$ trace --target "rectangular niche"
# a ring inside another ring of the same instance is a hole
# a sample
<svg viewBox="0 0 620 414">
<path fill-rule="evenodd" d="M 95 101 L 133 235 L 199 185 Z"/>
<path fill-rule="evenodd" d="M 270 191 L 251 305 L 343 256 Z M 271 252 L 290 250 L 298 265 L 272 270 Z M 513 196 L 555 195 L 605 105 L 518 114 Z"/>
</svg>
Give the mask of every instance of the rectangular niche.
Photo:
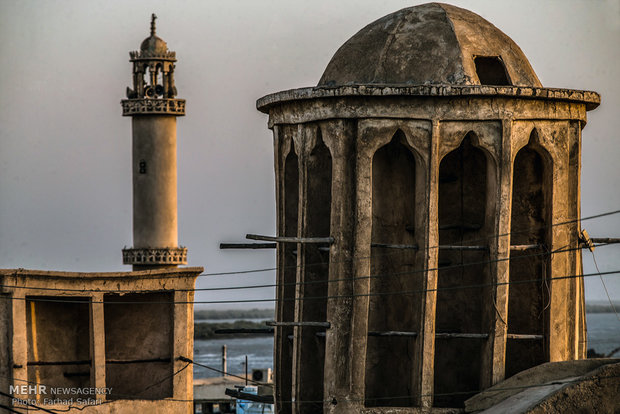
<svg viewBox="0 0 620 414">
<path fill-rule="evenodd" d="M 27 363 L 28 381 L 44 385 L 50 388 L 82 388 L 91 387 L 90 379 L 91 373 L 90 337 L 89 320 L 90 304 L 88 298 L 80 297 L 28 297 L 26 301 L 27 333 Z M 82 395 L 64 394 L 54 395 L 47 393 L 44 398 L 56 398 L 89 397 Z M 37 398 L 34 394 L 29 398 Z"/>
<path fill-rule="evenodd" d="M 135 293 L 123 295 L 105 294 L 104 299 L 106 373 L 106 386 L 114 389 L 107 399 L 161 399 L 173 396 L 173 306 L 173 292 L 157 292 L 155 293 Z"/>
</svg>

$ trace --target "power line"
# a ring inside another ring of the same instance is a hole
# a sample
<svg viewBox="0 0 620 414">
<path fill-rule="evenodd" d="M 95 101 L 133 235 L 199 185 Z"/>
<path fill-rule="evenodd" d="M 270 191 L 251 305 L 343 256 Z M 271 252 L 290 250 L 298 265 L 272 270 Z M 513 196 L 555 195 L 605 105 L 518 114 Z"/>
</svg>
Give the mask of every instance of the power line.
<svg viewBox="0 0 620 414">
<path fill-rule="evenodd" d="M 477 288 L 540 282 L 542 279 L 525 280 L 513 281 L 472 285 L 444 287 L 438 288 L 391 292 L 381 292 L 362 294 L 336 295 L 332 295 L 309 297 L 303 297 L 256 299 L 234 300 L 206 301 L 159 301 L 137 302 L 133 301 L 121 302 L 97 301 L 54 299 L 42 297 L 14 297 L 6 295 L 0 295 L 0 298 L 4 298 L 8 300 L 20 300 L 36 302 L 75 303 L 84 304 L 89 303 L 112 304 L 138 305 L 151 304 L 213 304 L 236 303 L 273 302 L 337 299 L 346 298 L 412 294 L 418 293 L 437 292 L 449 290 L 472 289 Z M 561 276 L 548 278 L 543 280 L 560 280 L 596 276 L 600 273 L 592 273 L 590 274 L 582 274 Z M 620 274 L 620 270 L 600 272 L 601 275 Z"/>
<path fill-rule="evenodd" d="M 245 285 L 239 286 L 204 288 L 180 289 L 174 289 L 175 291 L 184 292 L 211 291 L 240 290 L 260 288 L 273 288 L 281 286 L 290 286 L 333 283 L 339 282 L 409 275 L 431 271 L 442 271 L 455 269 L 464 267 L 490 264 L 505 261 L 520 260 L 534 257 L 545 256 L 579 250 L 585 248 L 580 246 L 572 248 L 561 248 L 550 252 L 546 251 L 513 257 L 511 256 L 484 261 L 460 263 L 458 264 L 433 268 L 426 268 L 402 272 L 383 273 L 379 274 L 358 276 L 343 278 L 294 282 L 290 282 L 278 284 Z M 137 291 L 130 289 L 107 290 L 97 289 L 78 289 L 64 288 L 42 287 L 32 287 L 13 285 L 0 285 L 0 287 L 20 289 L 27 289 L 49 291 L 87 292 L 110 293 L 129 293 Z M 598 246 L 606 246 L 610 244 L 596 245 Z M 18 271 L 16 271 L 14 276 L 18 276 Z M 325 261 L 324 265 L 329 264 Z"/>
<path fill-rule="evenodd" d="M 617 311 L 612 301 L 605 283 L 597 263 L 595 255 L 593 249 L 590 249 L 591 252 L 595 267 L 597 271 L 610 305 L 618 320 L 620 321 L 620 316 Z"/>
<path fill-rule="evenodd" d="M 532 231 L 580 222 L 595 219 L 612 215 L 619 214 L 620 210 L 615 210 L 594 215 L 566 221 L 555 223 L 549 225 L 545 224 L 530 227 L 524 230 L 515 230 L 510 232 L 490 235 L 475 239 L 470 239 L 462 242 L 469 243 L 482 242 L 487 240 L 510 236 L 511 235 L 525 233 Z M 212 276 L 219 276 L 239 274 L 257 273 L 278 270 L 277 266 L 272 268 L 250 269 L 251 270 L 236 271 L 205 273 L 198 275 L 199 277 Z M 358 260 L 365 260 L 377 255 L 370 256 L 354 256 L 348 259 L 340 261 L 330 261 L 330 263 L 346 263 Z M 318 262 L 314 263 L 306 263 L 302 265 L 296 265 L 282 266 L 283 269 L 324 265 L 327 262 Z M 425 250 L 439 249 L 440 245 L 426 247 Z M 396 254 L 399 252 L 391 252 L 384 255 Z"/>
<path fill-rule="evenodd" d="M 559 385 L 572 384 L 591 380 L 591 378 L 579 378 L 570 380 L 559 379 L 541 384 L 536 384 L 507 387 L 499 387 L 495 386 L 484 389 L 438 393 L 430 393 L 419 395 L 410 394 L 408 395 L 392 396 L 365 398 L 347 398 L 346 402 L 353 402 L 357 401 L 362 402 L 369 399 L 380 400 L 403 399 L 409 399 L 413 397 L 419 397 L 448 396 L 474 394 L 478 394 L 485 391 L 493 392 L 522 390 L 550 385 Z M 276 403 L 285 404 L 317 404 L 330 403 L 334 404 L 334 399 L 330 400 L 276 400 Z M 598 380 L 603 380 L 620 378 L 620 375 L 610 375 L 595 378 Z"/>
<path fill-rule="evenodd" d="M 196 362 L 189 358 L 180 355 L 179 360 L 186 362 L 193 364 L 197 366 L 217 372 L 222 374 L 226 376 L 230 376 L 236 378 L 249 382 L 259 385 L 273 386 L 274 385 L 264 383 L 236 375 L 223 370 L 212 367 Z"/>
<path fill-rule="evenodd" d="M 510 232 L 490 235 L 475 239 L 466 240 L 464 243 L 472 243 L 485 241 L 491 239 L 506 237 L 514 234 L 525 233 L 530 231 L 548 228 L 591 220 L 612 215 L 619 214 L 620 210 L 615 210 L 594 215 L 556 223 L 534 226 L 524 230 L 515 230 Z M 196 277 L 225 276 L 232 275 L 258 273 L 273 271 L 278 270 L 278 267 L 271 267 L 267 268 L 249 269 L 243 270 L 206 273 L 200 274 Z M 328 263 L 347 263 L 359 260 L 364 260 L 383 255 L 399 254 L 397 252 L 390 252 L 379 255 L 374 253 L 372 256 L 353 256 L 347 259 L 338 261 L 331 261 Z M 289 265 L 279 267 L 282 269 L 303 267 L 320 266 L 329 262 L 323 262 L 307 263 L 300 265 Z M 426 247 L 425 250 L 438 249 L 442 246 L 439 245 Z M 175 275 L 165 276 L 157 276 L 161 278 L 170 277 L 179 277 Z"/>
<path fill-rule="evenodd" d="M 140 395 L 153 387 L 158 385 L 169 379 L 174 377 L 179 374 L 191 365 L 188 361 L 184 366 L 173 373 L 164 377 L 161 379 L 151 384 L 132 395 L 120 394 L 114 394 L 121 397 L 128 397 L 128 399 L 135 399 L 135 397 Z M 82 411 L 92 406 L 87 404 L 82 406 L 69 405 L 66 409 L 48 409 L 44 408 L 40 405 L 32 404 L 26 399 L 24 402 L 26 406 L 32 407 L 36 410 L 44 411 L 53 414 L 68 412 L 74 410 Z M 49 385 L 41 383 L 3 376 L 3 378 L 15 381 L 23 382 L 36 385 Z M 171 398 L 165 398 L 166 401 L 189 402 L 194 402 L 194 400 L 175 399 Z M 109 404 L 117 402 L 117 400 L 108 400 L 104 401 L 100 401 L 97 405 Z M 0 391 L 0 394 L 8 398 L 15 398 L 11 395 Z M 21 413 L 18 410 L 13 412 Z M 179 357 L 180 360 L 185 357 Z M 5 407 L 0 405 L 0 407 Z"/>
</svg>

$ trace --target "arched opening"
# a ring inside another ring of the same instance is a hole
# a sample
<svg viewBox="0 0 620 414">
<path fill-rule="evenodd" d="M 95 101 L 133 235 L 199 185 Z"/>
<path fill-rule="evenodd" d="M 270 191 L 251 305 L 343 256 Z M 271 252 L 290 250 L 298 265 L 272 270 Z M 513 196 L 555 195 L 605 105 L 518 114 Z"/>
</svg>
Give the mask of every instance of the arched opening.
<svg viewBox="0 0 620 414">
<path fill-rule="evenodd" d="M 304 232 L 304 237 L 326 237 L 330 236 L 332 160 L 329 150 L 322 140 L 320 129 L 317 129 L 317 144 L 307 159 L 307 184 Z M 316 327 L 302 325 L 300 338 L 299 373 L 300 378 L 299 391 L 299 413 L 314 413 L 322 411 L 323 403 L 325 347 L 325 333 Z M 302 256 L 303 283 L 299 288 L 304 298 L 300 302 L 302 322 L 323 322 L 327 320 L 327 305 L 329 262 L 329 246 L 316 244 L 301 244 Z"/>
<path fill-rule="evenodd" d="M 291 237 L 296 237 L 298 233 L 299 178 L 298 158 L 294 151 L 294 146 L 291 141 L 291 149 L 285 160 L 284 171 L 284 236 Z M 280 413 L 292 413 L 291 402 L 292 397 L 293 359 L 293 327 L 280 327 L 279 346 L 280 352 L 277 381 L 280 388 L 280 397 L 282 402 L 278 404 Z M 284 264 L 282 284 L 282 300 L 279 304 L 281 311 L 282 322 L 293 322 L 295 317 L 295 296 L 297 260 L 295 244 L 287 243 L 281 243 L 280 248 L 284 257 Z"/>
<path fill-rule="evenodd" d="M 549 304 L 550 287 L 547 278 L 549 256 L 544 253 L 548 249 L 551 182 L 544 159 L 535 147 L 537 131 L 533 129 L 529 144 L 518 152 L 514 161 L 511 225 L 511 247 L 509 271 L 508 334 L 506 348 L 506 377 L 540 364 L 548 360 L 545 342 L 548 314 L 546 310 Z"/>
<path fill-rule="evenodd" d="M 474 56 L 474 62 L 477 75 L 481 85 L 491 85 L 502 86 L 511 85 L 506 69 L 503 62 L 499 56 Z"/>
<path fill-rule="evenodd" d="M 465 137 L 459 147 L 446 155 L 440 163 L 439 174 L 439 203 L 438 207 L 439 233 L 439 257 L 438 286 L 436 307 L 434 385 L 434 405 L 440 407 L 459 407 L 480 388 L 483 350 L 488 336 L 488 316 L 484 305 L 489 303 L 489 290 L 479 285 L 489 284 L 490 265 L 483 263 L 489 261 L 487 233 L 492 212 L 487 200 L 488 172 L 488 161 L 484 152 L 473 145 L 474 134 L 470 132 Z"/>
<path fill-rule="evenodd" d="M 407 139 L 399 129 L 390 142 L 375 153 L 372 162 L 372 204 L 371 269 L 368 323 L 369 336 L 367 343 L 365 385 L 365 403 L 367 407 L 385 406 L 404 407 L 413 405 L 417 379 L 415 342 L 420 331 L 420 321 L 422 274 L 414 272 L 416 249 L 414 234 L 415 220 L 416 165 L 414 156 L 405 144 Z M 414 291 L 418 293 L 399 293 Z"/>
</svg>

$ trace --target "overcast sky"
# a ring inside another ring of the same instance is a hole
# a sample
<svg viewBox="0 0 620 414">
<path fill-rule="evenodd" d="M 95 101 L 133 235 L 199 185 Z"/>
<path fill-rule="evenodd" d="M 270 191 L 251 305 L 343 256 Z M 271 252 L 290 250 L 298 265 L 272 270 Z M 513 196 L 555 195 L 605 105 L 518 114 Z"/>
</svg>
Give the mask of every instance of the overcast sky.
<svg viewBox="0 0 620 414">
<path fill-rule="evenodd" d="M 170 1 L 0 0 L 0 243 L 0 267 L 81 271 L 131 270 L 122 264 L 121 248 L 132 245 L 131 120 L 121 116 L 120 101 L 132 80 L 128 51 L 135 50 L 149 33 L 150 13 L 158 14 L 157 32 L 177 54 L 176 82 L 180 98 L 187 99 L 187 116 L 178 121 L 178 160 L 179 244 L 189 247 L 189 266 L 204 266 L 207 272 L 230 271 L 274 267 L 274 251 L 219 251 L 220 241 L 242 241 L 246 233 L 275 234 L 275 204 L 272 138 L 266 116 L 255 110 L 255 99 L 281 90 L 315 85 L 336 49 L 363 26 L 387 14 L 419 2 L 394 0 L 232 1 Z M 617 132 L 620 128 L 620 0 L 499 1 L 495 0 L 464 0 L 451 3 L 474 11 L 497 26 L 520 45 L 544 86 L 591 90 L 602 94 L 602 106 L 588 114 L 588 124 L 583 132 L 582 179 L 582 216 L 620 209 L 620 148 Z M 200 277 L 196 287 L 274 283 L 274 271 L 259 274 Z M 583 222 L 592 237 L 620 237 L 620 215 Z M 196 294 L 197 301 L 273 297 L 273 289 Z M 601 271 L 620 269 L 620 246 L 598 248 L 595 253 Z M 599 277 L 586 280 L 586 298 L 592 301 L 605 298 Z M 612 298 L 620 301 L 620 275 L 604 277 Z M 584 272 L 593 272 L 591 254 L 585 251 Z"/>
</svg>

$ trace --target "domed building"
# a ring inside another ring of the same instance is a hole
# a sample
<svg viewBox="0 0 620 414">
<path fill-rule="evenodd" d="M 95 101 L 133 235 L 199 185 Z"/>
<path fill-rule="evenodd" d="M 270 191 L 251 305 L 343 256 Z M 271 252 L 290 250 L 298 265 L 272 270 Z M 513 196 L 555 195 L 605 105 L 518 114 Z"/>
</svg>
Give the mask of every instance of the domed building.
<svg viewBox="0 0 620 414">
<path fill-rule="evenodd" d="M 257 108 L 268 115 L 274 139 L 277 209 L 278 275 L 275 368 L 278 413 L 390 413 L 459 407 L 473 395 L 517 373 L 545 362 L 584 359 L 586 344 L 584 297 L 579 236 L 581 132 L 586 123 L 586 112 L 599 106 L 600 98 L 596 92 L 544 88 L 520 48 L 495 26 L 472 12 L 445 4 L 431 3 L 396 11 L 366 26 L 345 43 L 332 58 L 317 86 L 280 92 L 258 99 Z"/>
</svg>

